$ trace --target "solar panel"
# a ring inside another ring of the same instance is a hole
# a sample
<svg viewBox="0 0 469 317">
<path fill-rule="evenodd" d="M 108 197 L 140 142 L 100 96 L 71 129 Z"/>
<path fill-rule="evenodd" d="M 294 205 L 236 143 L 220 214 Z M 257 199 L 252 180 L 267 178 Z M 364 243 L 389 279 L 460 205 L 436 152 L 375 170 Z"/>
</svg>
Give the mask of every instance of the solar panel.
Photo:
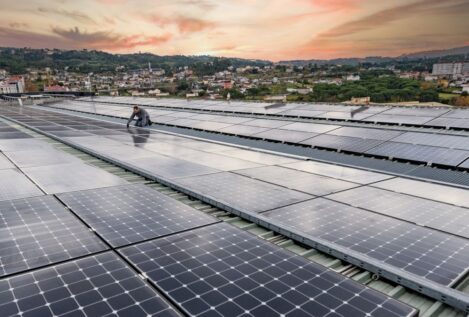
<svg viewBox="0 0 469 317">
<path fill-rule="evenodd" d="M 415 223 L 419 225 L 428 227 L 469 238 L 469 209 L 467 209 L 438 202 L 389 191 L 381 189 L 368 187 L 361 187 L 353 190 L 345 191 L 327 197 L 351 205 L 396 218 Z"/>
<path fill-rule="evenodd" d="M 220 132 L 228 133 L 238 135 L 248 136 L 263 132 L 269 130 L 269 128 L 257 127 L 253 126 L 241 125 L 232 125 L 232 126 L 221 129 Z"/>
<path fill-rule="evenodd" d="M 0 134 L 0 140 L 5 139 L 23 139 L 32 138 L 32 136 L 26 133 L 22 132 L 3 132 L 1 133 Z"/>
<path fill-rule="evenodd" d="M 398 136 L 403 133 L 401 131 L 381 129 L 368 128 L 350 127 L 344 127 L 337 129 L 327 133 L 333 135 L 342 136 L 355 137 L 364 139 L 387 140 L 394 138 Z"/>
<path fill-rule="evenodd" d="M 405 143 L 426 145 L 433 146 L 458 149 L 469 150 L 469 137 L 465 136 L 448 135 L 425 133 L 412 132 L 408 132 L 403 134 L 392 140 L 394 142 L 400 142 Z"/>
<path fill-rule="evenodd" d="M 321 133 L 325 133 L 341 127 L 336 125 L 322 124 L 318 124 L 302 122 L 296 122 L 288 125 L 283 126 L 282 129 L 287 130 L 294 130 L 299 131 L 316 133 L 320 134 Z"/>
<path fill-rule="evenodd" d="M 95 236 L 77 219 L 50 195 L 30 198 L 4 201 L 0 202 L 0 233 L 2 237 L 0 245 L 0 272 L 2 276 L 22 271 L 104 250 L 106 249 L 105 245 Z"/>
<path fill-rule="evenodd" d="M 121 186 L 60 194 L 58 197 L 101 236 L 114 247 L 117 247 L 190 229 L 216 222 L 214 218 L 167 196 L 142 184 Z"/>
<path fill-rule="evenodd" d="M 469 208 L 469 198 L 467 189 L 458 188 L 426 182 L 401 178 L 395 178 L 374 184 L 372 186 L 393 191 L 438 201 L 458 206 Z"/>
<path fill-rule="evenodd" d="M 236 171 L 236 173 L 264 181 L 314 195 L 320 196 L 352 188 L 358 186 L 357 184 L 304 172 L 277 166 L 268 166 L 264 167 L 254 168 Z"/>
<path fill-rule="evenodd" d="M 384 142 L 380 140 L 365 139 L 350 137 L 329 135 L 325 134 L 326 135 L 320 135 L 307 140 L 301 142 L 302 144 L 306 144 L 317 147 L 329 148 L 333 149 L 349 151 L 353 152 L 362 153 Z"/>
<path fill-rule="evenodd" d="M 2 154 L 0 154 L 0 170 L 5 169 L 11 169 L 16 167 L 10 162 L 10 160 Z"/>
<path fill-rule="evenodd" d="M 56 150 L 52 148 L 38 148 L 38 149 L 19 151 L 7 152 L 6 154 L 19 168 L 28 167 L 60 164 L 73 163 L 82 162 L 81 160 L 74 156 L 61 151 Z"/>
<path fill-rule="evenodd" d="M 466 160 L 462 163 L 458 166 L 460 167 L 469 169 L 469 159 Z"/>
<path fill-rule="evenodd" d="M 39 316 L 43 317 L 52 316 L 163 316 L 180 316 L 160 295 L 139 278 L 124 262 L 111 252 L 107 252 L 102 254 L 46 268 L 6 279 L 0 280 L 0 310 L 2 317 L 17 316 Z"/>
<path fill-rule="evenodd" d="M 91 136 L 91 134 L 83 132 L 76 130 L 73 130 L 69 131 L 50 131 L 49 133 L 55 136 L 60 137 L 76 137 Z"/>
<path fill-rule="evenodd" d="M 388 157 L 405 159 L 423 162 L 427 162 L 437 164 L 442 164 L 452 166 L 456 166 L 469 157 L 469 151 L 457 150 L 421 145 L 416 145 L 389 141 L 367 151 L 366 153 Z"/>
<path fill-rule="evenodd" d="M 376 173 L 353 168 L 340 166 L 329 164 L 311 161 L 299 161 L 301 162 L 288 163 L 283 165 L 283 166 L 307 172 L 344 180 L 361 184 L 367 184 L 391 178 L 392 176 L 384 174 Z"/>
<path fill-rule="evenodd" d="M 453 284 L 461 278 L 469 268 L 469 242 L 465 239 L 418 226 L 405 222 L 326 199 L 318 198 L 308 201 L 278 209 L 268 212 L 262 215 L 302 232 L 306 235 L 322 239 L 340 245 L 411 273 L 440 284 L 448 286 Z"/>
<path fill-rule="evenodd" d="M 136 159 L 124 160 L 128 163 L 136 167 L 152 174 L 171 179 L 201 175 L 220 172 L 220 171 L 200 164 L 193 163 L 189 161 L 181 160 L 175 158 L 165 157 L 156 153 L 151 157 Z"/>
<path fill-rule="evenodd" d="M 300 142 L 313 137 L 317 135 L 316 133 L 311 133 L 299 131 L 289 130 L 276 129 L 272 129 L 267 131 L 252 135 L 254 137 L 285 142 L 299 143 Z"/>
<path fill-rule="evenodd" d="M 218 131 L 219 130 L 230 126 L 234 124 L 230 123 L 214 122 L 207 121 L 203 121 L 192 125 L 191 127 L 199 129 L 214 131 Z"/>
<path fill-rule="evenodd" d="M 277 155 L 268 154 L 263 152 L 259 152 L 254 150 L 247 150 L 239 148 L 234 148 L 232 147 L 219 153 L 227 156 L 239 158 L 245 160 L 268 165 L 272 165 L 289 163 L 298 161 L 298 160 L 290 157 Z"/>
<path fill-rule="evenodd" d="M 16 140 L 8 139 L 10 140 L 2 139 L 4 140 L 0 140 L 0 151 L 4 152 L 13 151 L 21 151 L 27 149 L 32 150 L 30 149 L 41 148 L 46 147 L 51 148 L 50 144 L 41 140 L 33 139 L 14 139 Z"/>
<path fill-rule="evenodd" d="M 367 288 L 332 271 L 318 265 L 234 227 L 222 223 L 124 248 L 120 252 L 191 316 L 359 316 L 415 316 L 415 310 L 380 293 Z"/>
<path fill-rule="evenodd" d="M 227 172 L 199 176 L 180 179 L 176 180 L 178 184 L 207 196 L 241 210 L 246 210 L 254 212 L 262 212 L 271 209 L 276 208 L 312 198 L 312 196 L 263 182 Z"/>
<path fill-rule="evenodd" d="M 46 193 L 51 194 L 96 188 L 127 184 L 127 182 L 121 178 L 96 167 L 81 163 L 76 163 L 72 164 L 65 164 L 33 167 L 27 168 L 23 168 L 23 172 L 26 174 L 43 189 Z"/>
<path fill-rule="evenodd" d="M 0 201 L 5 200 L 21 198 L 37 196 L 43 195 L 43 192 L 32 182 L 23 174 L 19 170 L 13 169 L 4 169 L 0 171 Z"/>
<path fill-rule="evenodd" d="M 363 121 L 371 122 L 386 123 L 405 124 L 409 124 L 422 125 L 429 121 L 433 119 L 433 117 L 421 116 L 414 116 L 398 115 L 394 115 L 388 114 L 390 115 L 382 114 L 379 114 L 363 119 Z"/>
<path fill-rule="evenodd" d="M 418 116 L 427 116 L 432 117 L 440 116 L 448 112 L 450 108 L 429 108 L 419 107 L 415 108 L 401 107 L 394 107 L 382 113 L 388 115 L 395 115 Z"/>
<path fill-rule="evenodd" d="M 245 125 L 261 127 L 268 128 L 278 128 L 286 125 L 291 123 L 291 121 L 286 121 L 267 119 L 255 119 L 244 123 Z"/>
<path fill-rule="evenodd" d="M 375 112 L 372 113 L 365 111 L 357 113 L 348 112 L 342 111 L 330 111 L 332 112 L 328 112 L 315 116 L 318 118 L 334 119 L 347 120 L 361 120 L 369 117 L 375 114 L 373 113 Z"/>
</svg>

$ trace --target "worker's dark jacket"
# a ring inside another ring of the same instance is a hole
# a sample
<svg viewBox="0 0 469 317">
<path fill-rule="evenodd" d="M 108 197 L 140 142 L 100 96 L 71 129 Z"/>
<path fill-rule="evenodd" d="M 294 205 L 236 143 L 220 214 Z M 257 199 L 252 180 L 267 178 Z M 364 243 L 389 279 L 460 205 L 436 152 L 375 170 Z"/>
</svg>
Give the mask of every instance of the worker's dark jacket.
<svg viewBox="0 0 469 317">
<path fill-rule="evenodd" d="M 139 108 L 138 112 L 133 112 L 128 121 L 128 123 L 129 125 L 136 116 L 137 118 L 137 120 L 136 125 L 139 126 L 143 127 L 148 125 L 149 123 L 149 116 L 148 112 L 144 109 L 143 108 Z"/>
</svg>

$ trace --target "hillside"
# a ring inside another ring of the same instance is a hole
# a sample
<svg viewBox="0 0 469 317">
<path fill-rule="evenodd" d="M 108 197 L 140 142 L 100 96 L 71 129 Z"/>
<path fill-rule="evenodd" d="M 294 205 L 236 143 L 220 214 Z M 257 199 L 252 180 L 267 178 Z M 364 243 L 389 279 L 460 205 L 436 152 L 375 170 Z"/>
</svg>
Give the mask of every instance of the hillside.
<svg viewBox="0 0 469 317">
<path fill-rule="evenodd" d="M 88 50 L 56 50 L 21 48 L 0 48 L 0 68 L 6 69 L 12 73 L 21 73 L 25 72 L 27 68 L 40 68 L 49 67 L 53 69 L 64 69 L 66 66 L 71 71 L 83 73 L 96 72 L 111 72 L 120 66 L 125 66 L 125 70 L 135 70 L 149 67 L 147 66 L 150 62 L 153 69 L 160 68 L 165 69 L 168 73 L 180 67 L 189 66 L 202 75 L 209 74 L 218 71 L 225 70 L 228 66 L 241 67 L 249 65 L 254 66 L 260 66 L 272 64 L 271 62 L 259 60 L 250 60 L 235 58 L 222 58 L 207 56 L 185 56 L 181 55 L 167 56 L 161 56 L 147 53 L 127 54 L 112 54 L 100 51 Z"/>
<path fill-rule="evenodd" d="M 369 63 L 370 64 L 380 64 L 390 62 L 404 62 L 409 60 L 430 59 L 435 59 L 435 63 L 440 59 L 443 61 L 452 61 L 456 59 L 467 59 L 467 55 L 469 55 L 469 46 L 463 46 L 465 47 L 454 48 L 443 50 L 438 50 L 418 52 L 406 54 L 396 57 L 384 57 L 376 56 L 361 58 L 341 58 L 326 60 L 310 59 L 312 60 L 296 60 L 280 61 L 279 64 L 288 65 L 302 66 L 310 64 L 315 64 L 319 66 L 324 65 L 348 65 L 355 66 L 359 64 Z"/>
</svg>

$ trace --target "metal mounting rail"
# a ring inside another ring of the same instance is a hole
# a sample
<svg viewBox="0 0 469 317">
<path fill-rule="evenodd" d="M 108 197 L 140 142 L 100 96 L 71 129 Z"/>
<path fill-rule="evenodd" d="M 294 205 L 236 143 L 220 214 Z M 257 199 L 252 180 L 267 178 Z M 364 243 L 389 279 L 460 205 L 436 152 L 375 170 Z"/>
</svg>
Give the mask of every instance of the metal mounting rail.
<svg viewBox="0 0 469 317">
<path fill-rule="evenodd" d="M 234 208 L 214 197 L 191 190 L 179 185 L 176 181 L 169 180 L 163 177 L 152 174 L 129 164 L 108 156 L 86 148 L 71 141 L 63 139 L 41 130 L 28 125 L 4 115 L 0 115 L 4 119 L 9 120 L 36 132 L 68 145 L 74 148 L 137 174 L 160 183 L 209 204 L 226 211 L 278 233 L 356 266 L 422 294 L 469 314 L 469 295 L 455 289 L 438 284 L 411 273 L 406 272 L 360 253 L 319 238 L 309 235 L 285 225 L 280 222 L 265 217 L 259 214 L 244 210 Z"/>
</svg>

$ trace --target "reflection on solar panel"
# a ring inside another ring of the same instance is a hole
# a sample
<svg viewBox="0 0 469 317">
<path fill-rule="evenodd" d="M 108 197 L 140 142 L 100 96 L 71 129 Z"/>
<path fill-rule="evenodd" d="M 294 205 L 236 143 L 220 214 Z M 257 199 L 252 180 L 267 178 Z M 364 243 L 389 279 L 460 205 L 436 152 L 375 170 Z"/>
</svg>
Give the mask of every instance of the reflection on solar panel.
<svg viewBox="0 0 469 317">
<path fill-rule="evenodd" d="M 403 134 L 392 140 L 394 142 L 400 142 L 413 144 L 417 144 L 458 149 L 469 150 L 469 137 L 465 136 L 448 135 L 432 134 L 426 133 L 408 132 Z"/>
<path fill-rule="evenodd" d="M 62 206 L 51 196 L 38 197 L 6 201 L 0 202 L 0 234 L 2 238 L 0 245 L 0 272 L 2 276 L 76 257 L 104 250 L 105 246 L 77 219 Z"/>
<path fill-rule="evenodd" d="M 391 142 L 386 142 L 367 151 L 366 153 L 370 154 L 396 158 L 400 158 L 417 161 L 454 166 L 456 166 L 469 157 L 469 151 L 457 150 L 421 145 L 415 145 L 403 143 Z"/>
<path fill-rule="evenodd" d="M 321 175 L 344 180 L 361 184 L 368 184 L 387 179 L 393 177 L 389 175 L 366 171 L 348 167 L 339 166 L 323 163 L 311 161 L 301 161 L 299 162 L 284 164 L 284 166 L 290 168 Z"/>
<path fill-rule="evenodd" d="M 43 192 L 33 183 L 24 175 L 19 171 L 15 169 L 4 169 L 0 171 L 0 201 L 5 200 L 21 198 L 43 195 Z"/>
<path fill-rule="evenodd" d="M 23 139 L 32 138 L 32 136 L 28 134 L 21 132 L 0 132 L 0 139 Z"/>
<path fill-rule="evenodd" d="M 442 185 L 408 179 L 396 178 L 374 184 L 372 186 L 393 191 L 429 199 L 440 201 L 445 203 L 459 206 L 469 208 L 469 198 L 467 190 L 465 189 L 456 188 Z"/>
<path fill-rule="evenodd" d="M 82 162 L 77 158 L 69 154 L 50 148 L 38 148 L 38 149 L 19 151 L 7 152 L 6 155 L 20 168 L 24 167 L 28 167 L 61 164 Z"/>
<path fill-rule="evenodd" d="M 239 316 L 243 315 L 266 316 L 333 316 L 411 316 L 415 314 L 414 310 L 324 268 L 312 263 L 301 257 L 261 240 L 250 234 L 225 224 L 218 224 L 152 241 L 121 249 L 122 254 L 132 262 L 166 293 L 192 316 Z"/>
<path fill-rule="evenodd" d="M 75 163 L 73 164 L 66 164 L 43 166 L 24 168 L 23 172 L 36 182 L 46 193 L 51 194 L 72 191 L 81 190 L 127 184 L 127 182 L 121 178 L 96 167 L 81 163 Z"/>
<path fill-rule="evenodd" d="M 5 169 L 10 169 L 15 167 L 8 159 L 7 157 L 6 157 L 2 154 L 0 154 L 0 170 Z"/>
<path fill-rule="evenodd" d="M 299 143 L 300 142 L 313 137 L 318 134 L 313 133 L 298 131 L 289 130 L 275 129 L 270 130 L 253 135 L 254 137 L 285 142 Z"/>
<path fill-rule="evenodd" d="M 262 212 L 271 209 L 276 208 L 312 198 L 312 196 L 263 182 L 227 172 L 213 174 L 179 179 L 178 178 L 177 183 L 207 196 L 226 203 L 230 206 L 243 210 L 247 210 L 257 212 Z"/>
<path fill-rule="evenodd" d="M 271 183 L 277 184 L 292 189 L 308 193 L 314 195 L 321 196 L 348 189 L 358 186 L 357 184 L 335 179 L 295 170 L 277 166 L 265 166 L 267 167 L 262 167 L 236 171 L 236 173 Z"/>
<path fill-rule="evenodd" d="M 369 187 L 362 187 L 331 195 L 329 198 L 357 207 L 363 208 L 378 213 L 401 219 L 457 235 L 463 236 L 469 238 L 469 209 L 458 207 L 407 195 Z"/>
<path fill-rule="evenodd" d="M 329 200 L 319 198 L 278 209 L 265 213 L 264 216 L 279 221 L 288 226 L 311 236 L 329 241 L 345 247 L 406 271 L 443 285 L 451 285 L 461 277 L 469 268 L 469 244 L 467 240 L 421 227 Z"/>
<path fill-rule="evenodd" d="M 155 155 L 148 158 L 125 160 L 130 164 L 136 167 L 159 176 L 170 179 L 200 175 L 220 172 L 218 170 L 202 165 L 183 160 L 161 156 L 155 153 Z"/>
<path fill-rule="evenodd" d="M 260 133 L 269 130 L 270 128 L 257 127 L 253 126 L 241 125 L 232 125 L 234 126 L 227 127 L 220 130 L 221 132 L 233 134 L 238 135 L 248 136 Z"/>
<path fill-rule="evenodd" d="M 6 279 L 0 280 L 0 311 L 2 317 L 17 316 L 36 316 L 40 317 L 57 316 L 174 316 L 180 315 L 172 308 L 150 287 L 143 282 L 125 263 L 112 253 L 106 253 L 89 257 Z"/>
<path fill-rule="evenodd" d="M 186 230 L 216 222 L 214 218 L 177 201 L 142 184 L 122 186 L 59 194 L 58 197 L 81 218 L 114 247 L 118 247 L 128 244 L 162 236 Z"/>
<path fill-rule="evenodd" d="M 330 132 L 328 134 L 340 136 L 357 137 L 357 138 L 370 139 L 381 140 L 385 141 L 399 136 L 403 132 L 392 130 L 388 130 L 368 128 L 350 127 L 344 127 L 337 129 Z"/>
</svg>

